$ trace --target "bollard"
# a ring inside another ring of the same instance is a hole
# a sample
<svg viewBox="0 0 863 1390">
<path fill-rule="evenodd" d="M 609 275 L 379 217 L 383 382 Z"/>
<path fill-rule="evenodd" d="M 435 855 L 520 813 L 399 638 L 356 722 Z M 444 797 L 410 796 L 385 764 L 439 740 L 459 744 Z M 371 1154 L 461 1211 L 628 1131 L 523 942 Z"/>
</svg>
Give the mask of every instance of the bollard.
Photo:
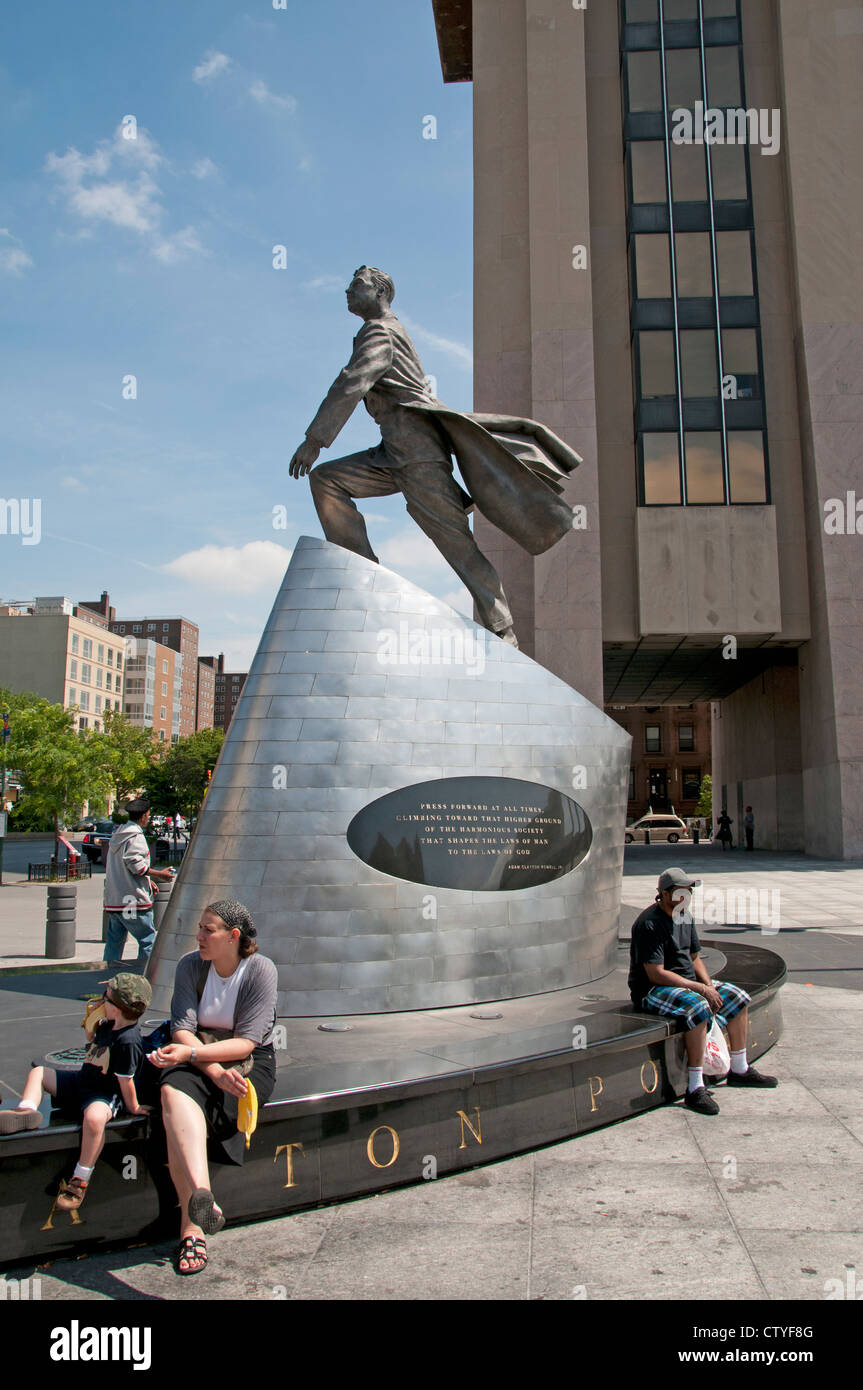
<svg viewBox="0 0 863 1390">
<path fill-rule="evenodd" d="M 51 959 L 63 959 L 74 957 L 76 953 L 76 925 L 77 883 L 48 884 L 46 926 L 45 957 Z"/>
<path fill-rule="evenodd" d="M 159 931 L 176 879 L 158 882 L 156 895 L 154 899 L 154 925 L 157 932 Z"/>
<path fill-rule="evenodd" d="M 644 843 L 648 846 L 651 842 L 649 829 L 645 829 L 645 838 Z"/>
</svg>

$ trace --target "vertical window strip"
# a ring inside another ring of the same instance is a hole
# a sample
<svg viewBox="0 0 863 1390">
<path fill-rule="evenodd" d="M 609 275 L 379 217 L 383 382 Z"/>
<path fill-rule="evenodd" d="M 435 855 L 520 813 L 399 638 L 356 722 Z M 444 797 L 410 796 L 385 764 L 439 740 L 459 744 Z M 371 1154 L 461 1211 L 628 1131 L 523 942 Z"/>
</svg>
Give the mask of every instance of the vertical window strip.
<svg viewBox="0 0 863 1390">
<path fill-rule="evenodd" d="M 730 502 L 730 471 L 725 402 L 723 387 L 724 367 L 721 324 L 715 213 L 713 190 L 711 147 L 705 141 L 704 148 L 706 157 L 708 202 L 710 222 L 710 244 L 713 281 L 719 387 L 724 502 L 727 506 Z M 709 103 L 709 94 L 707 84 L 704 30 L 703 0 L 698 0 L 699 45 L 702 76 L 703 102 L 702 119 L 703 123 L 702 138 L 706 132 L 706 114 Z"/>
<path fill-rule="evenodd" d="M 669 121 L 664 26 L 664 0 L 659 0 L 660 65 L 661 71 L 664 145 L 666 166 L 667 200 L 669 216 L 669 244 L 672 298 L 674 321 L 674 341 L 678 407 L 679 464 L 680 471 L 681 505 L 685 506 L 687 502 L 683 402 L 679 331 L 679 312 L 678 308 L 674 211 L 670 151 Z"/>
</svg>

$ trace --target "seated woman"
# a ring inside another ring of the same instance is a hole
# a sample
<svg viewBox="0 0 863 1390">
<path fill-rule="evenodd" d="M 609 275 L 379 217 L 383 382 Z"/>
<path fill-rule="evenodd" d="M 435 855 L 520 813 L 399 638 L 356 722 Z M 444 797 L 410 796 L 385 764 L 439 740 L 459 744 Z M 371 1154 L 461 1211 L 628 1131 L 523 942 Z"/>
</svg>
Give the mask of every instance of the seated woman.
<svg viewBox="0 0 863 1390">
<path fill-rule="evenodd" d="M 271 1042 L 276 1013 L 277 970 L 273 961 L 257 953 L 256 932 L 247 908 L 227 899 L 210 904 L 202 913 L 197 934 L 198 951 L 185 954 L 177 965 L 171 1009 L 172 1043 L 152 1053 L 149 1059 L 162 1069 L 161 1100 L 171 1177 L 178 1196 L 181 1213 L 181 1238 L 176 1267 L 179 1275 L 195 1274 L 205 1267 L 208 1258 L 205 1234 L 214 1234 L 226 1221 L 210 1190 L 207 1149 L 208 1137 L 220 1146 L 223 1161 L 242 1164 L 245 1151 L 245 1136 L 237 1130 L 238 1101 L 251 1082 L 263 1107 L 275 1085 L 275 1053 Z"/>
</svg>

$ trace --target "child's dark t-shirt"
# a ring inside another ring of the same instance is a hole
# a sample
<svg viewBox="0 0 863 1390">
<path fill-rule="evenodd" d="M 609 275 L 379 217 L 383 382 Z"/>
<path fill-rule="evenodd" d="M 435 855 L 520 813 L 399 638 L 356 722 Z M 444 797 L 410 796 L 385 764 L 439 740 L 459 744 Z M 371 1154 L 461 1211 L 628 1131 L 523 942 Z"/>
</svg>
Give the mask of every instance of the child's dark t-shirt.
<svg viewBox="0 0 863 1390">
<path fill-rule="evenodd" d="M 118 1078 L 130 1078 L 137 1083 L 143 1067 L 152 1065 L 145 1062 L 140 1027 L 138 1021 L 116 1029 L 106 1020 L 97 1025 L 92 1039 L 87 1046 L 80 1074 L 82 1086 L 95 1095 L 102 1091 L 108 1097 L 120 1094 Z"/>
</svg>

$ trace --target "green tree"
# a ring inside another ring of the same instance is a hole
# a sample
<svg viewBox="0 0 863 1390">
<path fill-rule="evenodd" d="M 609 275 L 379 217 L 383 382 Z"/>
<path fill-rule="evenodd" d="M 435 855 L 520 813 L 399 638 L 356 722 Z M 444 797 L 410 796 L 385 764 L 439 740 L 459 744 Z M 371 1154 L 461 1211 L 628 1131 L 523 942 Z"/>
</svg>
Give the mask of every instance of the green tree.
<svg viewBox="0 0 863 1390">
<path fill-rule="evenodd" d="M 712 822 L 712 779 L 710 775 L 705 775 L 700 784 L 699 799 L 696 808 L 696 815 L 706 817 L 708 822 Z"/>
<path fill-rule="evenodd" d="M 124 713 L 114 710 L 104 712 L 103 732 L 94 735 L 93 740 L 110 777 L 115 799 L 119 803 L 137 794 L 146 781 L 147 775 L 158 759 L 158 744 L 151 729 L 142 728 L 133 724 Z"/>
<path fill-rule="evenodd" d="M 0 690 L 0 705 L 7 703 L 10 708 L 10 738 L 6 747 L 6 766 L 17 773 L 28 808 L 28 819 L 51 821 L 56 838 L 65 822 L 76 817 L 85 800 L 104 798 L 111 790 L 110 776 L 100 759 L 95 733 L 76 729 L 77 712 L 33 694 Z"/>
<path fill-rule="evenodd" d="M 208 785 L 208 771 L 213 770 L 224 740 L 224 732 L 220 729 L 202 729 L 173 745 L 149 771 L 145 780 L 144 789 L 156 813 L 174 815 L 178 810 L 188 817 L 197 816 Z"/>
</svg>

